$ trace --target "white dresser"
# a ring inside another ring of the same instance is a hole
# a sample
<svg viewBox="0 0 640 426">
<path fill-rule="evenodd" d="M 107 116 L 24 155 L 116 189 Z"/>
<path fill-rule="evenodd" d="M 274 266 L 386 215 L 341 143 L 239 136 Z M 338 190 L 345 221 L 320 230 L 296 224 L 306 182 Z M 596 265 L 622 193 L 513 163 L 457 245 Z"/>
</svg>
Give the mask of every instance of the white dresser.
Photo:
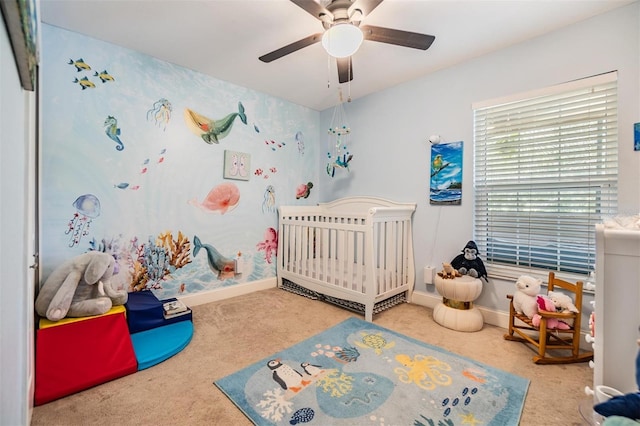
<svg viewBox="0 0 640 426">
<path fill-rule="evenodd" d="M 638 386 L 635 379 L 635 362 L 639 347 L 636 340 L 640 337 L 639 327 L 640 323 L 640 230 L 607 229 L 602 225 L 596 225 L 596 266 L 595 315 L 594 370 L 594 386 L 603 385 L 612 387 L 626 393 L 638 391 Z"/>
</svg>

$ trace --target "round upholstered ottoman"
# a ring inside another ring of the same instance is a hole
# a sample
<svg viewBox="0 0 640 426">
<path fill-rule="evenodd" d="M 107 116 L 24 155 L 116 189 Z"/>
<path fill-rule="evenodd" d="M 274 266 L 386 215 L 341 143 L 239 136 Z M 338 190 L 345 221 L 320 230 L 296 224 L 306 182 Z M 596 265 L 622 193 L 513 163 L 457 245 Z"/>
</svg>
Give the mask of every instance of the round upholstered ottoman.
<svg viewBox="0 0 640 426">
<path fill-rule="evenodd" d="M 435 285 L 438 292 L 443 298 L 442 302 L 438 303 L 435 307 L 433 313 L 434 319 L 438 324 L 451 329 L 459 331 L 471 332 L 480 330 L 483 326 L 484 320 L 481 312 L 473 306 L 473 301 L 482 293 L 482 280 L 465 275 L 460 277 L 445 279 L 436 274 L 435 281 Z"/>
</svg>

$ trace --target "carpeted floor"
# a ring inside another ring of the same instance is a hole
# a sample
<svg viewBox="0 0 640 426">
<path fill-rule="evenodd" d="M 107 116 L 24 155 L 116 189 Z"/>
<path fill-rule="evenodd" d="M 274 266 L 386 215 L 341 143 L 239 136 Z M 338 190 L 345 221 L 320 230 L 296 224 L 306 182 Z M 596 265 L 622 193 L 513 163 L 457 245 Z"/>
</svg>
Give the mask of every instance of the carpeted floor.
<svg viewBox="0 0 640 426">
<path fill-rule="evenodd" d="M 33 409 L 32 425 L 248 425 L 252 424 L 212 382 L 316 334 L 356 314 L 323 302 L 315 301 L 277 289 L 271 289 L 235 298 L 193 307 L 194 335 L 190 344 L 179 354 L 156 366 Z M 533 352 L 523 344 L 503 340 L 504 329 L 486 325 L 481 331 L 471 333 L 457 332 L 441 327 L 433 321 L 431 310 L 417 305 L 403 304 L 374 316 L 374 323 L 531 380 L 521 421 L 522 426 L 563 426 L 584 424 L 578 410 L 578 405 L 585 400 L 584 387 L 592 384 L 592 372 L 587 363 L 539 366 L 531 363 Z"/>
</svg>

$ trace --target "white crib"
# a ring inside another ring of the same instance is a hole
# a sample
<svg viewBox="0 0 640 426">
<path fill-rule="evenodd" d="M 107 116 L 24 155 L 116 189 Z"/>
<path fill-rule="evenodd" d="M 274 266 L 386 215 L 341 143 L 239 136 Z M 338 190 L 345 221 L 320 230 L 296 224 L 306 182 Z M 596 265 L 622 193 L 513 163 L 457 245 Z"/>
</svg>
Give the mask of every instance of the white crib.
<svg viewBox="0 0 640 426">
<path fill-rule="evenodd" d="M 410 301 L 415 279 L 412 232 L 412 218 L 416 203 L 399 203 L 375 197 L 349 197 L 313 206 L 280 206 L 279 211 L 279 228 L 277 266 L 278 287 L 309 297 L 327 301 L 363 314 L 368 322 L 373 320 L 373 314 L 405 301 Z"/>
</svg>

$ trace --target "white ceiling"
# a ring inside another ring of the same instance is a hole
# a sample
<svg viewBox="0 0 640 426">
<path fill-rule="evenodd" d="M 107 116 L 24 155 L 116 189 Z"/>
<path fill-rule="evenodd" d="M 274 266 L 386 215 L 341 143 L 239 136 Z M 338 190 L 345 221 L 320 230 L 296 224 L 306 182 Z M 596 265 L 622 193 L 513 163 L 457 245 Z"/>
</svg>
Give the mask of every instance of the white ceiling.
<svg viewBox="0 0 640 426">
<path fill-rule="evenodd" d="M 321 22 L 288 0 L 40 0 L 40 15 L 43 22 L 131 49 L 245 87 L 260 91 L 317 110 L 324 110 L 339 102 L 338 94 L 340 86 L 346 99 L 348 92 L 354 99 L 541 35 L 638 0 L 384 0 L 362 23 L 434 35 L 436 39 L 431 47 L 424 51 L 366 40 L 353 58 L 353 81 L 349 84 L 338 85 L 336 63 L 331 62 L 319 42 L 270 63 L 258 61 L 259 56 L 322 30 Z"/>
</svg>

